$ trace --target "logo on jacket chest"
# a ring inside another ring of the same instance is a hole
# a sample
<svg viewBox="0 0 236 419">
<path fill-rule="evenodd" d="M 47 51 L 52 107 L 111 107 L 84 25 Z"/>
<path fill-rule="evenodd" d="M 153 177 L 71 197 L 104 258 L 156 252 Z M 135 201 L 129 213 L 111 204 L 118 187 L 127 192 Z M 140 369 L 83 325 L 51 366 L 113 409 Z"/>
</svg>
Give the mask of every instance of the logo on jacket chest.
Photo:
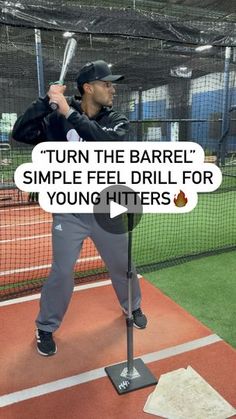
<svg viewBox="0 0 236 419">
<path fill-rule="evenodd" d="M 71 129 L 67 131 L 66 136 L 67 140 L 70 141 L 80 141 L 80 142 L 84 141 L 82 137 L 81 138 L 75 129 Z"/>
</svg>

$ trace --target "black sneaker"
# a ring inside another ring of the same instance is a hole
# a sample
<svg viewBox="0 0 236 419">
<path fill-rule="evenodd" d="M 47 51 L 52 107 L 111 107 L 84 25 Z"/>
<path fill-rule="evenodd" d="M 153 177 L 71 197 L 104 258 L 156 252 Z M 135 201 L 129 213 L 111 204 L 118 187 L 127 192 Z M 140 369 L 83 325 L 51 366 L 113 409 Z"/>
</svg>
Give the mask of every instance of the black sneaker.
<svg viewBox="0 0 236 419">
<path fill-rule="evenodd" d="M 133 319 L 133 324 L 136 328 L 141 329 L 142 329 L 146 328 L 147 324 L 147 319 L 145 315 L 143 313 L 141 309 L 142 308 L 135 309 L 137 310 L 132 311 Z M 126 316 L 128 315 L 128 311 L 123 308 L 123 311 Z"/>
<path fill-rule="evenodd" d="M 57 352 L 57 348 L 55 343 L 53 339 L 52 332 L 48 332 L 38 329 L 36 329 L 37 349 L 38 353 L 44 356 L 49 356 L 53 355 Z"/>
<path fill-rule="evenodd" d="M 133 316 L 133 323 L 136 328 L 142 329 L 146 328 L 147 324 L 147 319 L 145 315 L 143 313 L 140 307 L 132 312 Z"/>
</svg>

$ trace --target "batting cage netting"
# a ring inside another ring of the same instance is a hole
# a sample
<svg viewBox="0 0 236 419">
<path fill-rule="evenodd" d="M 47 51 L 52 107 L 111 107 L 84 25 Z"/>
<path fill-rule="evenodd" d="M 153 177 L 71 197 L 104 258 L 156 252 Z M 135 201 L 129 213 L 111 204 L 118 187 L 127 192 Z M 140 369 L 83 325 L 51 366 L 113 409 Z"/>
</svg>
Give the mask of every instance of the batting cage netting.
<svg viewBox="0 0 236 419">
<path fill-rule="evenodd" d="M 236 47 L 235 25 L 228 12 L 229 2 L 218 2 L 218 12 L 213 12 L 205 0 L 203 9 L 189 6 L 177 1 L 169 7 L 168 2 L 140 1 L 30 1 L 22 0 L 18 2 L 0 1 L 0 87 L 1 91 L 0 114 L 0 299 L 5 299 L 39 290 L 49 271 L 51 263 L 51 214 L 45 212 L 39 207 L 37 193 L 24 193 L 15 186 L 14 171 L 21 163 L 31 161 L 31 147 L 14 141 L 11 134 L 15 120 L 37 97 L 46 95 L 49 83 L 58 80 L 68 30 L 78 42 L 77 51 L 66 77 L 67 96 L 77 94 L 75 81 L 79 68 L 87 62 L 101 59 L 110 64 L 113 74 L 123 74 L 126 78 L 117 84 L 114 107 L 129 118 L 131 127 L 128 141 L 192 141 L 198 143 L 204 148 L 207 161 L 217 164 L 223 172 L 223 182 L 219 189 L 213 193 L 200 194 L 197 207 L 188 214 L 145 214 L 133 234 L 133 246 L 134 260 L 138 270 L 142 273 L 204 255 L 236 248 Z M 84 243 L 82 251 L 75 267 L 76 281 L 100 279 L 106 275 L 106 267 L 92 242 L 88 239 Z M 195 49 L 204 44 L 205 49 Z"/>
</svg>

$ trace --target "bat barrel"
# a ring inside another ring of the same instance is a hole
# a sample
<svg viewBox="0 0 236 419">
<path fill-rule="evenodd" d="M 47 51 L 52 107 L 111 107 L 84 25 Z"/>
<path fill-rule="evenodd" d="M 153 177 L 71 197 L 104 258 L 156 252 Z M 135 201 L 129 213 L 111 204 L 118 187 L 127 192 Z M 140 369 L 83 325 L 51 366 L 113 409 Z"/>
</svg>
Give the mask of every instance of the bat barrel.
<svg viewBox="0 0 236 419">
<path fill-rule="evenodd" d="M 68 70 L 69 66 L 70 63 L 74 55 L 76 49 L 77 43 L 77 42 L 74 38 L 70 38 L 67 42 L 64 53 L 62 66 L 59 80 L 54 84 L 64 84 L 64 80 Z M 54 111 L 58 109 L 58 105 L 55 103 L 51 102 L 50 105 L 51 109 Z"/>
</svg>

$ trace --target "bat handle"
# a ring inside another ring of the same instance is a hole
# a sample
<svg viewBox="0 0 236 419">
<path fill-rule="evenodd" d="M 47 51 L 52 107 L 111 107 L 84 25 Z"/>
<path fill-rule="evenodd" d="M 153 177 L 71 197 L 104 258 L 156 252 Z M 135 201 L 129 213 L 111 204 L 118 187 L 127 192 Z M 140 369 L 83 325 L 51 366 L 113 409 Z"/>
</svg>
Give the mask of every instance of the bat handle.
<svg viewBox="0 0 236 419">
<path fill-rule="evenodd" d="M 56 111 L 59 107 L 57 103 L 53 102 L 52 102 L 49 104 L 52 111 Z M 50 85 L 58 84 L 63 85 L 64 83 L 64 81 L 62 80 L 61 80 L 54 82 L 50 83 Z"/>
</svg>

